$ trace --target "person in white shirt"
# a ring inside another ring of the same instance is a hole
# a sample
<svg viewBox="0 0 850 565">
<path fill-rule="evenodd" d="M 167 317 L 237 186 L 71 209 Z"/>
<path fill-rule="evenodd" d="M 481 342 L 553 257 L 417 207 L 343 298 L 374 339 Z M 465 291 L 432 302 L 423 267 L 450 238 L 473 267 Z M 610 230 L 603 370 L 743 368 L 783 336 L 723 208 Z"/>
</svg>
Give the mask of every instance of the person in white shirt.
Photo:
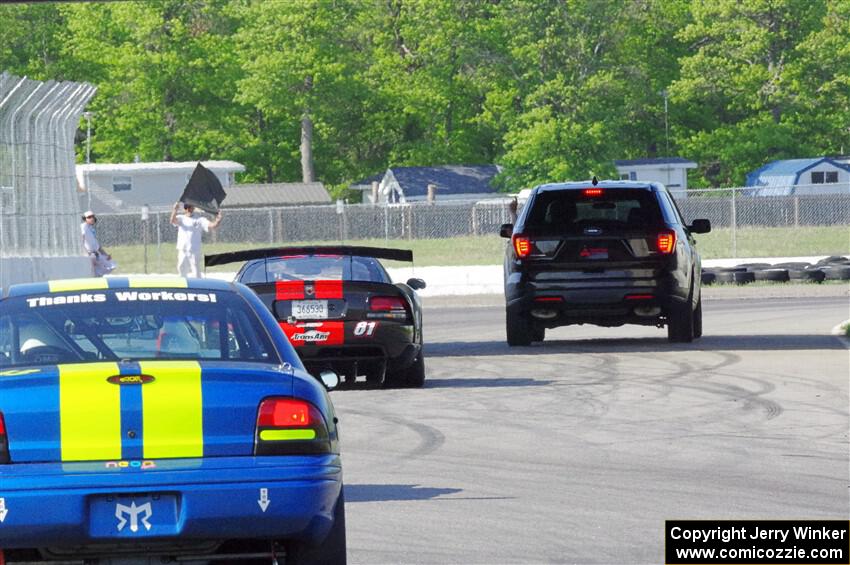
<svg viewBox="0 0 850 565">
<path fill-rule="evenodd" d="M 170 222 L 178 228 L 177 243 L 178 258 L 177 263 L 177 269 L 180 276 L 202 278 L 201 265 L 201 232 L 207 232 L 218 227 L 222 218 L 221 211 L 217 215 L 215 220 L 211 221 L 205 217 L 194 214 L 195 207 L 188 204 L 184 206 L 185 214 L 177 216 L 181 201 L 174 204 Z"/>
<path fill-rule="evenodd" d="M 92 267 L 92 276 L 97 277 L 101 277 L 115 269 L 116 265 L 111 260 L 111 256 L 100 244 L 97 238 L 95 225 L 97 221 L 95 214 L 89 210 L 83 214 L 83 221 L 80 226 L 84 251 L 90 259 Z"/>
</svg>

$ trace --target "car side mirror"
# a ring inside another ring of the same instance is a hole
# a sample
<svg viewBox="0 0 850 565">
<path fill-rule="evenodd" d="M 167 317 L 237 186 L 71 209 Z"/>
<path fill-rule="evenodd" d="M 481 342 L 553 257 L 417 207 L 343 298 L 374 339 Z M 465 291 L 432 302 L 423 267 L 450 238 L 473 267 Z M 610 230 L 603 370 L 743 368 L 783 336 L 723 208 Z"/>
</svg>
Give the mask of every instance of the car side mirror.
<svg viewBox="0 0 850 565">
<path fill-rule="evenodd" d="M 500 236 L 504 238 L 511 238 L 513 231 L 513 224 L 509 223 L 501 224 L 500 231 Z"/>
<path fill-rule="evenodd" d="M 689 229 L 692 233 L 696 233 L 700 234 L 705 233 L 709 233 L 711 230 L 711 225 L 709 219 L 694 219 Z"/>
<path fill-rule="evenodd" d="M 328 391 L 332 390 L 338 387 L 340 383 L 340 379 L 337 373 L 333 371 L 329 370 L 324 370 L 320 372 L 319 377 L 321 381 L 324 385 Z"/>
<path fill-rule="evenodd" d="M 407 280 L 406 284 L 411 288 L 415 290 L 420 290 L 426 288 L 426 284 L 425 281 L 419 278 L 412 278 Z"/>
</svg>

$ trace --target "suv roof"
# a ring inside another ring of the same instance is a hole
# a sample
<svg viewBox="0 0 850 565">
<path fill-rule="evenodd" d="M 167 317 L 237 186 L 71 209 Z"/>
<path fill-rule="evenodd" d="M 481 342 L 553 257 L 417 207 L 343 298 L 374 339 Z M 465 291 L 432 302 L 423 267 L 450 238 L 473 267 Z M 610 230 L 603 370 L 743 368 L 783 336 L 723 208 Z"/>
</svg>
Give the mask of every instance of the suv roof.
<svg viewBox="0 0 850 565">
<path fill-rule="evenodd" d="M 642 181 L 608 180 L 599 181 L 594 185 L 592 180 L 585 181 L 540 184 L 533 190 L 536 192 L 544 192 L 556 190 L 572 190 L 592 188 L 603 188 L 638 189 L 653 191 L 664 190 L 663 186 L 658 183 Z"/>
</svg>

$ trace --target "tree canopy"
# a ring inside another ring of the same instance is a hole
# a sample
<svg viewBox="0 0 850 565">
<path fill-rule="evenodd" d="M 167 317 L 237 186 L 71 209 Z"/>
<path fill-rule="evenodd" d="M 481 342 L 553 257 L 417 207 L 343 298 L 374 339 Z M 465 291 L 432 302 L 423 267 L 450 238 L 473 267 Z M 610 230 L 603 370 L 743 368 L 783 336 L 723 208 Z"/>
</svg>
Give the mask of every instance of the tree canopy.
<svg viewBox="0 0 850 565">
<path fill-rule="evenodd" d="M 319 0 L 152 0 L 148 1 L 0 5 L 0 70 L 34 78 L 87 81 L 99 89 L 89 108 L 93 113 L 92 157 L 96 161 L 233 159 L 246 165 L 245 182 L 320 180 L 340 192 L 350 183 L 393 166 L 496 163 L 504 169 L 498 180 L 507 191 L 543 182 L 614 175 L 614 159 L 679 156 L 699 162 L 690 180 L 694 186 L 741 185 L 747 172 L 775 159 L 839 154 L 850 150 L 850 4 L 844 0 Z"/>
</svg>

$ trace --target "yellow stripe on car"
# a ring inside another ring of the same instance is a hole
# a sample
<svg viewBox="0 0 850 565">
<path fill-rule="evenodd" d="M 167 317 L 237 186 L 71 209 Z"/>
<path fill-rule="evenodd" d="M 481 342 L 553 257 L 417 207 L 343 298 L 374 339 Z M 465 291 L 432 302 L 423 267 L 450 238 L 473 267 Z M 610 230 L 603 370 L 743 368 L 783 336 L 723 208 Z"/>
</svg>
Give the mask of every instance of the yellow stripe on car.
<svg viewBox="0 0 850 565">
<path fill-rule="evenodd" d="M 120 387 L 107 382 L 107 378 L 120 373 L 116 363 L 85 363 L 81 364 L 58 365 L 60 401 L 61 455 L 63 461 L 83 461 L 121 458 L 121 416 Z"/>
<path fill-rule="evenodd" d="M 49 281 L 48 286 L 50 292 L 59 292 L 76 291 L 108 289 L 108 279 L 104 278 L 87 278 L 85 279 L 73 279 Z"/>
<path fill-rule="evenodd" d="M 173 276 L 147 276 L 143 277 L 129 277 L 129 288 L 188 288 L 188 281 L 184 278 Z"/>
<path fill-rule="evenodd" d="M 140 366 L 142 374 L 155 376 L 155 380 L 142 386 L 143 426 L 143 457 L 147 459 L 203 456 L 203 415 L 201 373 L 201 365 L 195 361 L 141 361 Z"/>
<path fill-rule="evenodd" d="M 295 440 L 312 440 L 316 438 L 316 431 L 312 429 L 296 429 L 290 430 L 270 429 L 260 431 L 259 436 L 261 440 L 266 441 Z"/>
</svg>

